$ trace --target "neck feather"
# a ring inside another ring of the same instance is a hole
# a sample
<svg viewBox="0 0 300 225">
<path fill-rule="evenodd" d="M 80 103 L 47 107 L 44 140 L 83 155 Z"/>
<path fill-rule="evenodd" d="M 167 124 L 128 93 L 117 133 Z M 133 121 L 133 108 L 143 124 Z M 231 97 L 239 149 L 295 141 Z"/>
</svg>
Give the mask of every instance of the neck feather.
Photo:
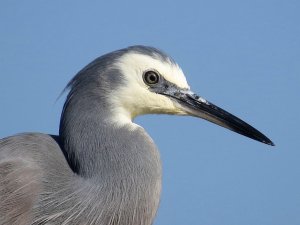
<svg viewBox="0 0 300 225">
<path fill-rule="evenodd" d="M 92 97 L 90 95 L 88 100 L 84 98 L 79 99 L 74 96 L 66 102 L 62 116 L 60 128 L 60 136 L 70 164 L 73 170 L 84 176 L 91 176 L 97 173 L 102 173 L 103 177 L 108 170 L 119 170 L 121 172 L 127 169 L 132 171 L 141 161 L 134 161 L 136 155 L 142 160 L 151 159 L 159 161 L 158 153 L 155 145 L 147 133 L 139 126 L 131 122 L 130 118 L 125 115 L 116 115 L 110 104 L 104 101 L 106 99 L 99 97 Z"/>
<path fill-rule="evenodd" d="M 60 137 L 62 142 L 62 146 L 69 164 L 77 174 L 92 184 L 91 188 L 99 190 L 100 194 L 96 204 L 112 205 L 112 207 L 99 209 L 106 215 L 120 214 L 119 217 L 126 217 L 127 224 L 152 224 L 159 202 L 161 186 L 161 166 L 158 152 L 152 140 L 142 128 L 131 122 L 121 125 L 116 122 L 108 104 L 94 99 L 88 101 L 88 106 L 84 105 L 87 101 L 79 101 L 73 102 L 72 99 L 67 102 L 62 116 L 60 130 Z"/>
<path fill-rule="evenodd" d="M 158 150 L 152 140 L 142 128 L 132 122 L 130 117 L 126 115 L 125 110 L 115 110 L 112 105 L 108 100 L 111 90 L 116 90 L 115 84 L 120 85 L 122 82 L 118 71 L 103 65 L 99 66 L 103 61 L 90 64 L 77 75 L 74 78 L 69 85 L 71 89 L 69 93 L 62 113 L 59 134 L 62 149 L 70 166 L 78 176 L 79 184 L 89 188 L 83 193 L 88 193 L 93 192 L 95 197 L 94 201 L 97 206 L 97 212 L 101 212 L 101 217 L 107 215 L 110 221 L 115 218 L 119 219 L 125 217 L 122 221 L 128 221 L 124 224 L 136 224 L 151 225 L 158 206 L 161 186 L 161 167 Z M 99 80 L 99 72 L 101 75 L 101 83 Z"/>
</svg>

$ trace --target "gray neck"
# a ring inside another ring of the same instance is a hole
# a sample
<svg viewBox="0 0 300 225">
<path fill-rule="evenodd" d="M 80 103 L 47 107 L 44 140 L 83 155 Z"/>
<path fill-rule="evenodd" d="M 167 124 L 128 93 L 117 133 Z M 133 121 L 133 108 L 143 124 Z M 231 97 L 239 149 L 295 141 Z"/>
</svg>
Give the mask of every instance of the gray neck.
<svg viewBox="0 0 300 225">
<path fill-rule="evenodd" d="M 103 176 L 111 175 L 112 172 L 121 173 L 140 173 L 142 169 L 148 169 L 147 173 L 157 173 L 160 166 L 159 155 L 155 145 L 144 129 L 128 120 L 128 123 L 117 123 L 116 116 L 113 111 L 111 106 L 104 97 L 94 95 L 87 90 L 86 92 L 74 93 L 72 97 L 68 96 L 62 116 L 60 128 L 60 137 L 69 162 L 73 170 L 84 177 Z"/>
<path fill-rule="evenodd" d="M 109 199 L 100 199 L 105 202 L 110 201 L 115 207 L 123 212 L 123 216 L 127 215 L 126 220 L 133 222 L 135 220 L 140 222 L 127 224 L 151 224 L 156 212 L 158 206 L 161 186 L 161 166 L 158 152 L 152 140 L 142 128 L 130 122 L 121 126 L 112 120 L 113 115 L 111 105 L 102 97 L 89 92 L 88 90 L 96 90 L 93 88 L 86 88 L 85 91 L 70 92 L 65 105 L 61 120 L 60 131 L 60 137 L 62 142 L 62 146 L 69 164 L 76 173 L 90 181 L 101 191 L 101 198 L 111 198 Z M 107 212 L 108 215 L 117 212 Z"/>
</svg>

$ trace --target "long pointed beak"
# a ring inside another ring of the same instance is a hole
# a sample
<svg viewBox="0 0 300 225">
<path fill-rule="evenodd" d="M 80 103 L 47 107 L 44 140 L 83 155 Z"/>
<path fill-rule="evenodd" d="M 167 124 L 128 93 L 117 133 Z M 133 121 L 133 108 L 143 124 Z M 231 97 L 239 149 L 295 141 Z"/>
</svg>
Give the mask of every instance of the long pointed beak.
<svg viewBox="0 0 300 225">
<path fill-rule="evenodd" d="M 202 118 L 216 124 L 226 128 L 240 134 L 255 140 L 269 145 L 274 146 L 274 143 L 262 133 L 253 127 L 242 120 L 226 111 L 215 105 L 207 101 L 206 100 L 190 91 L 184 90 L 178 90 L 174 91 L 161 93 L 170 97 L 177 102 L 184 111 L 188 114 L 193 116 Z"/>
</svg>

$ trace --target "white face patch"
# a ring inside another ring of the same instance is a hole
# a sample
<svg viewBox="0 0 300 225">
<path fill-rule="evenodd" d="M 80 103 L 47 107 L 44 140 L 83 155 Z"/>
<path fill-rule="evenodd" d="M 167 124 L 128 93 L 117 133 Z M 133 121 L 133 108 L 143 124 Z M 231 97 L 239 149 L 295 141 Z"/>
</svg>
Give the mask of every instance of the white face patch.
<svg viewBox="0 0 300 225">
<path fill-rule="evenodd" d="M 161 74 L 165 79 L 181 88 L 189 89 L 189 85 L 188 85 L 184 74 L 179 66 L 175 64 L 170 61 L 165 62 L 159 60 L 159 57 L 155 58 L 145 55 L 137 53 L 128 53 L 119 59 L 118 65 L 121 70 L 125 75 L 132 76 L 137 76 L 136 78 L 142 80 L 142 75 L 145 71 L 153 69 Z"/>
<path fill-rule="evenodd" d="M 155 58 L 145 55 L 137 53 L 127 53 L 119 59 L 119 60 L 115 65 L 125 77 L 125 84 L 113 93 L 113 95 L 109 97 L 113 102 L 115 114 L 116 114 L 115 118 L 122 117 L 121 121 L 119 118 L 119 123 L 126 122 L 125 117 L 131 120 L 138 115 L 158 113 L 186 115 L 186 114 L 176 103 L 166 96 L 149 91 L 149 86 L 144 83 L 143 76 L 145 71 L 153 70 L 156 71 L 168 81 L 176 85 L 180 88 L 189 89 L 186 79 L 182 71 L 178 65 L 171 62 L 160 61 L 159 57 Z"/>
</svg>

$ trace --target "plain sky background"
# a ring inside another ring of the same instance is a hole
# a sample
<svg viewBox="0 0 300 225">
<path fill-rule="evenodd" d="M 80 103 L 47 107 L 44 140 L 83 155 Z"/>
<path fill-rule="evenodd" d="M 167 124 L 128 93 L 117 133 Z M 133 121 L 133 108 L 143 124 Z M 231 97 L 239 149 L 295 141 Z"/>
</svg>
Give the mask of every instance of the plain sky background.
<svg viewBox="0 0 300 225">
<path fill-rule="evenodd" d="M 135 121 L 145 127 L 159 147 L 164 168 L 162 199 L 154 225 L 300 225 L 300 219 L 300 75 L 300 0 L 203 1 L 161 1 L 157 0 L 145 1 L 9 1 L 3 0 L 0 4 L 0 137 L 11 135 L 26 131 L 33 131 L 57 134 L 64 96 L 56 102 L 57 98 L 69 80 L 84 66 L 96 57 L 113 50 L 136 44 L 150 45 L 162 49 L 173 57 L 182 67 L 193 90 L 210 101 L 245 120 L 268 136 L 277 146 L 271 147 L 241 136 L 200 119 L 194 118 L 156 115 L 140 117 Z"/>
</svg>

